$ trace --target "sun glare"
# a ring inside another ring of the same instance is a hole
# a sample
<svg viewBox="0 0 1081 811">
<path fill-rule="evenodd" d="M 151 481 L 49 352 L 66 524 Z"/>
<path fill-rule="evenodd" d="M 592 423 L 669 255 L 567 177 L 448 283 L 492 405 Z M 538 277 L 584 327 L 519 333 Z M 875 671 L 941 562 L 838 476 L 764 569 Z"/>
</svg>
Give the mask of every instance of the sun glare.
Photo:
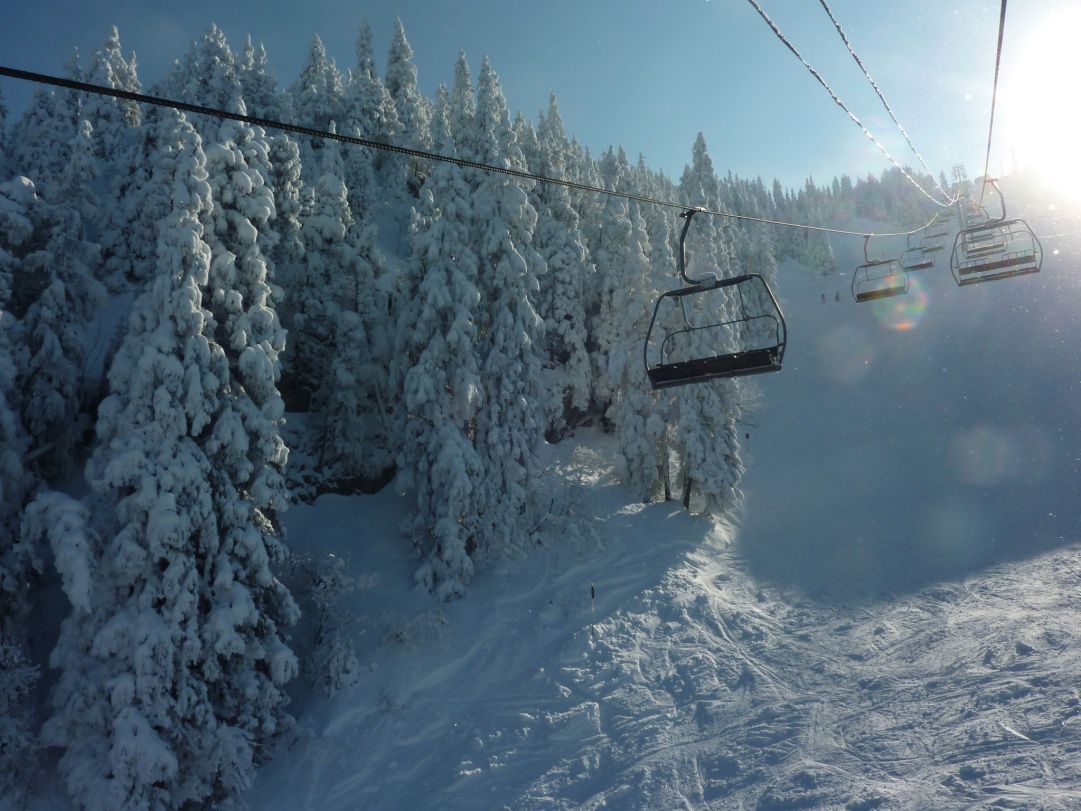
<svg viewBox="0 0 1081 811">
<path fill-rule="evenodd" d="M 1078 155 L 1078 147 L 1081 142 L 1081 106 L 1077 105 L 1076 83 L 1081 77 L 1081 50 L 1078 46 L 1078 33 L 1081 29 L 1081 7 L 1072 4 L 1056 8 L 1033 29 L 1016 48 L 1016 55 L 1004 60 L 999 106 L 1002 125 L 1001 146 L 1010 151 L 999 150 L 1015 168 L 1035 172 L 1052 188 L 1074 201 L 1081 201 L 1081 159 Z"/>
</svg>

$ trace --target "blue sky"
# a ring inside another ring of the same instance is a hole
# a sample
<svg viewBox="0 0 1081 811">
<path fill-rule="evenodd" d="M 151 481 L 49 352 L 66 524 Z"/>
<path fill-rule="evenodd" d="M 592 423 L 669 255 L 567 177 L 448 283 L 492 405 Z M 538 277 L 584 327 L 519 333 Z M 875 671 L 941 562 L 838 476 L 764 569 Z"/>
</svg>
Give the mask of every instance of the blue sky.
<svg viewBox="0 0 1081 811">
<path fill-rule="evenodd" d="M 799 185 L 808 174 L 821 181 L 843 172 L 855 175 L 881 171 L 889 165 L 743 0 L 492 0 L 288 3 L 276 0 L 259 4 L 196 0 L 183 4 L 67 1 L 17 4 L 0 34 L 0 63 L 43 72 L 58 72 L 76 46 L 86 55 L 100 44 L 110 24 L 118 24 L 125 51 L 136 50 L 143 86 L 151 85 L 211 22 L 219 24 L 237 49 L 246 33 L 265 43 L 281 85 L 293 82 L 314 34 L 319 34 L 343 70 L 352 63 L 356 33 L 362 18 L 371 23 L 382 68 L 395 16 L 401 16 L 414 49 L 422 87 L 431 94 L 440 81 L 450 81 L 457 50 L 464 49 L 475 69 L 484 54 L 491 57 L 512 108 L 534 116 L 554 89 L 568 128 L 594 151 L 621 143 L 633 157 L 642 151 L 650 164 L 678 178 L 697 132 L 704 131 L 717 169 Z M 982 169 L 999 8 L 995 0 L 834 0 L 830 5 L 931 168 L 947 170 L 960 160 L 974 176 Z M 810 0 L 763 0 L 763 5 L 788 36 L 902 162 L 916 164 L 818 4 Z M 1010 7 L 1003 78 L 1018 74 L 1034 52 L 1034 38 L 1070 0 L 1033 0 Z M 996 139 L 991 170 L 1009 169 L 1015 147 L 1004 134 Z M 4 96 L 14 112 L 21 109 L 30 94 L 25 84 L 3 79 Z M 1025 105 L 999 102 L 1004 133 Z"/>
</svg>

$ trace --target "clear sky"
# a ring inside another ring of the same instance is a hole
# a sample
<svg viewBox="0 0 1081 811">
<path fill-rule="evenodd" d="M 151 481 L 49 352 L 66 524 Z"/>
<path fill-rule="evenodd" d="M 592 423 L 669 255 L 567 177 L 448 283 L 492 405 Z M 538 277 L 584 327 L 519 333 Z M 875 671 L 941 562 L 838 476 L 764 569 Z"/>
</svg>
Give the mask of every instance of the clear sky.
<svg viewBox="0 0 1081 811">
<path fill-rule="evenodd" d="M 344 71 L 353 63 L 356 33 L 363 18 L 371 22 L 381 71 L 396 15 L 401 17 L 414 50 L 422 88 L 431 95 L 439 82 L 450 82 L 457 50 L 464 49 L 475 70 L 486 54 L 499 73 L 511 108 L 534 116 L 555 90 L 568 129 L 595 152 L 617 143 L 678 179 L 698 130 L 704 132 L 718 170 L 799 185 L 809 174 L 821 182 L 843 172 L 858 176 L 890 166 L 743 0 L 413 0 L 239 3 L 226 0 L 167 3 L 86 0 L 33 3 L 17 0 L 8 9 L 0 37 L 0 63 L 41 72 L 59 72 L 75 47 L 88 56 L 115 22 L 125 51 L 136 51 L 144 88 L 162 77 L 170 65 L 213 21 L 222 27 L 234 48 L 241 48 L 246 32 L 265 43 L 280 85 L 294 80 L 315 33 Z M 948 172 L 953 163 L 965 162 L 971 177 L 981 173 L 987 130 L 999 5 L 995 0 L 831 0 L 832 9 L 931 168 Z M 1081 72 L 1071 39 L 1081 32 L 1081 3 L 1076 0 L 1028 0 L 1010 5 L 992 173 L 1010 171 L 1015 152 L 1020 163 L 1062 162 L 1081 121 L 1056 100 L 1077 95 L 1066 83 Z M 762 5 L 828 82 L 903 163 L 916 163 L 815 0 L 762 0 Z M 3 92 L 12 113 L 20 112 L 30 95 L 26 84 L 4 79 Z M 1050 144 L 1048 132 L 1063 133 Z"/>
</svg>

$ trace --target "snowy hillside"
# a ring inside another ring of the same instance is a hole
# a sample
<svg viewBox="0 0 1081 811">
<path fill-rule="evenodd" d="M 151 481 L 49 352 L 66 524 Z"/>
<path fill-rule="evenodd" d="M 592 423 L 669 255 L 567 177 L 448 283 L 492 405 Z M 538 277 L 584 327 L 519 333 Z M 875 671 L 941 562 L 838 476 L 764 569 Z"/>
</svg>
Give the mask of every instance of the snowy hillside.
<svg viewBox="0 0 1081 811">
<path fill-rule="evenodd" d="M 1041 276 L 958 291 L 943 265 L 915 277 L 908 297 L 856 307 L 845 292 L 860 240 L 829 240 L 819 225 L 914 227 L 936 213 L 924 186 L 948 181 L 894 170 L 792 189 L 720 171 L 699 132 L 677 182 L 615 144 L 593 153 L 565 127 L 554 92 L 533 119 L 513 112 L 492 61 L 458 54 L 431 98 L 422 93 L 412 48 L 398 19 L 382 65 L 366 22 L 344 70 L 315 36 L 298 75 L 280 84 L 262 44 L 231 45 L 213 23 L 148 89 L 113 28 L 84 63 L 77 54 L 9 126 L 0 102 L 0 804 L 116 811 L 226 807 L 247 799 L 256 808 L 717 807 L 951 807 L 1025 791 L 1045 805 L 1068 800 L 1073 706 L 1070 609 L 1079 437 L 1076 283 L 1052 243 Z M 781 339 L 760 345 L 772 298 L 749 274 L 778 286 L 790 319 L 783 374 L 652 390 L 641 356 L 654 326 L 701 359 L 719 347 L 692 319 L 714 325 L 743 372 L 777 363 Z M 688 272 L 727 280 L 653 317 L 686 248 Z M 874 242 L 875 256 L 904 247 Z"/>
<path fill-rule="evenodd" d="M 961 291 L 942 269 L 926 273 L 910 295 L 923 309 L 860 308 L 844 295 L 845 274 L 823 280 L 792 264 L 781 269 L 781 290 L 793 340 L 785 371 L 761 382 L 765 406 L 741 428 L 750 434 L 745 510 L 737 528 L 714 527 L 668 504 L 638 504 L 612 475 L 610 438 L 587 430 L 555 447 L 548 474 L 574 482 L 566 516 L 527 557 L 480 573 L 466 600 L 418 605 L 411 597 L 408 562 L 390 539 L 406 505 L 389 489 L 374 497 L 328 497 L 290 515 L 293 545 L 315 542 L 351 554 L 350 569 L 364 586 L 356 595 L 363 677 L 358 687 L 303 709 L 301 739 L 263 771 L 251 801 L 258 808 L 971 808 L 1074 808 L 1081 799 L 1077 630 L 1079 567 L 1075 499 L 1077 430 L 1071 419 L 1080 360 L 1047 349 L 1073 343 L 1078 323 L 1062 303 L 1070 281 L 1053 257 L 1041 276 Z M 841 268 L 857 260 L 858 240 L 834 244 Z M 590 583 L 597 588 L 595 640 L 590 634 Z M 917 322 L 907 330 L 894 329 L 902 315 Z"/>
</svg>

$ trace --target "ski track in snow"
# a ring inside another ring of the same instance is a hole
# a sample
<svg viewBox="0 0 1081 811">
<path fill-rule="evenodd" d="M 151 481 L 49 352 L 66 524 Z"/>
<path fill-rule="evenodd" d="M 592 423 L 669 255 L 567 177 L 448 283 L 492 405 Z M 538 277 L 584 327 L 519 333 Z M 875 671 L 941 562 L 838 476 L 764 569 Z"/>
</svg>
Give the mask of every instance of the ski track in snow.
<svg viewBox="0 0 1081 811">
<path fill-rule="evenodd" d="M 1081 547 L 1039 529 L 1039 541 L 934 557 L 915 535 L 925 517 L 861 513 L 858 499 L 875 496 L 897 474 L 907 479 L 908 498 L 930 500 L 945 478 L 907 469 L 903 451 L 883 471 L 866 464 L 883 451 L 867 438 L 898 417 L 882 409 L 904 386 L 851 389 L 857 409 L 872 408 L 871 424 L 842 426 L 854 444 L 835 448 L 826 415 L 838 405 L 828 399 L 779 425 L 784 393 L 818 388 L 827 396 L 829 369 L 795 348 L 820 346 L 832 324 L 872 338 L 879 368 L 907 360 L 886 342 L 904 340 L 934 355 L 932 367 L 961 362 L 938 346 L 928 348 L 909 335 L 874 332 L 873 316 L 846 301 L 819 305 L 819 294 L 845 282 L 803 276 L 784 287 L 795 350 L 781 375 L 763 383 L 768 404 L 750 441 L 747 515 L 738 527 L 712 527 L 673 504 L 632 504 L 603 460 L 613 458 L 610 438 L 590 431 L 553 449 L 551 476 L 571 483 L 566 521 L 531 556 L 480 571 L 465 598 L 444 607 L 409 590 L 411 567 L 395 528 L 408 503 L 390 491 L 362 499 L 331 497 L 289 513 L 293 544 L 351 551 L 353 570 L 379 579 L 355 599 L 364 632 L 358 641 L 365 672 L 358 687 L 302 706 L 300 736 L 260 774 L 249 805 L 262 809 L 908 809 L 1067 809 L 1081 807 L 1081 631 L 1076 620 L 1081 595 Z M 867 543 L 912 544 L 911 567 L 903 554 L 872 570 L 858 554 L 832 554 L 826 534 L 845 531 L 844 504 Z M 934 333 L 970 336 L 949 278 L 926 282 L 931 304 L 950 309 L 951 324 L 935 323 Z M 991 289 L 970 300 L 987 321 L 1002 315 Z M 792 483 L 813 459 L 826 459 L 826 474 Z M 595 639 L 590 635 L 589 583 L 597 583 Z M 948 492 L 949 499 L 1000 498 L 999 490 L 989 494 Z M 1066 470 L 1053 460 L 1038 489 Z M 1002 527 L 977 524 L 976 537 L 993 536 Z M 839 597 L 862 574 L 864 589 Z M 1024 378 L 1004 376 L 998 384 L 1024 386 Z M 973 416 L 994 426 L 994 412 Z M 838 250 L 839 267 L 855 257 Z M 962 520 L 946 533 L 967 531 Z"/>
</svg>

